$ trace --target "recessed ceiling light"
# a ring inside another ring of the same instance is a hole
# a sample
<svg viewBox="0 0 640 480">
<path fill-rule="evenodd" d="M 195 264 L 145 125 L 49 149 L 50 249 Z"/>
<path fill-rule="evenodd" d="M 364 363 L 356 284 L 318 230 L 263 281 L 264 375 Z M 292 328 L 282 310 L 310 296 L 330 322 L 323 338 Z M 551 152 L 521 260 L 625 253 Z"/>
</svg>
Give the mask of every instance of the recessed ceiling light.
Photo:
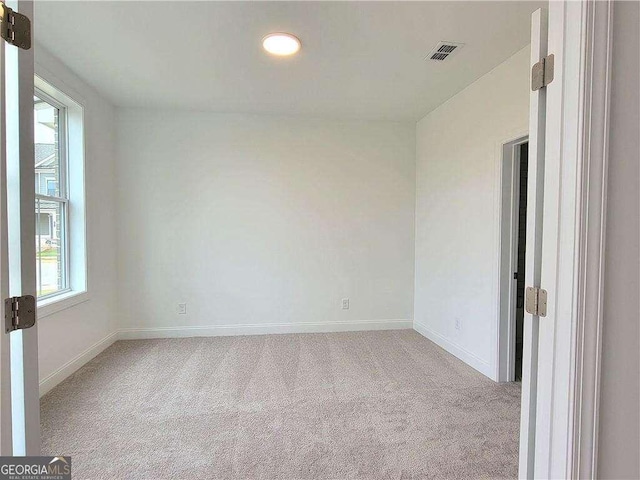
<svg viewBox="0 0 640 480">
<path fill-rule="evenodd" d="M 272 33 L 263 38 L 263 48 L 269 53 L 280 56 L 288 56 L 297 53 L 301 47 L 301 42 L 297 37 L 291 34 L 278 32 L 279 33 Z"/>
</svg>

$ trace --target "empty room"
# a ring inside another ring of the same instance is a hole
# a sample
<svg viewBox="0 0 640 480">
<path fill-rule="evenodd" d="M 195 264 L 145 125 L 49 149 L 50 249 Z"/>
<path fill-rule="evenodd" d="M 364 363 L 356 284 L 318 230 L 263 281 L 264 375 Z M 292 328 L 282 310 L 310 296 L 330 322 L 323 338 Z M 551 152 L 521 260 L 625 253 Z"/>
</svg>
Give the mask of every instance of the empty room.
<svg viewBox="0 0 640 480">
<path fill-rule="evenodd" d="M 621 357 L 611 339 L 637 338 L 637 326 L 624 320 L 637 306 L 606 289 L 638 273 L 637 261 L 625 270 L 618 258 L 637 258 L 637 235 L 615 205 L 638 210 L 636 188 L 608 189 L 636 195 L 607 198 L 607 183 L 633 178 L 625 159 L 637 145 L 637 71 L 623 67 L 637 56 L 638 4 L 613 2 L 473 1 L 424 2 L 208 1 L 14 1 L 2 6 L 2 135 L 1 258 L 5 327 L 1 345 L 0 473 L 18 479 L 37 470 L 65 479 L 634 478 L 638 463 L 602 439 L 637 443 L 638 429 L 621 424 L 620 417 L 638 422 L 637 384 L 624 394 L 607 374 L 638 359 L 632 342 Z M 605 237 L 618 249 L 606 250 Z"/>
</svg>

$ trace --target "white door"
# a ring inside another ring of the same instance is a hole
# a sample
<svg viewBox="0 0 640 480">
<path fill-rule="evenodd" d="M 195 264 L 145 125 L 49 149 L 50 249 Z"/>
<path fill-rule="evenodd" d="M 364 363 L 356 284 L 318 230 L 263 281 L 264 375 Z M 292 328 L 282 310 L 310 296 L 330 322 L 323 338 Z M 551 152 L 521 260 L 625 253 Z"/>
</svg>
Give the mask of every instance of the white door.
<svg viewBox="0 0 640 480">
<path fill-rule="evenodd" d="M 9 297 L 36 296 L 35 243 L 35 202 L 33 124 L 34 62 L 33 49 L 24 49 L 0 40 L 0 60 L 2 71 L 0 77 L 1 102 L 0 145 L 1 154 L 0 181 L 0 290 L 3 300 Z M 3 308 L 0 352 L 0 454 L 5 455 L 40 455 L 37 324 L 30 328 L 7 331 L 6 317 L 7 305 L 2 301 Z M 29 18 L 33 17 L 33 3 L 22 0 L 6 1 L 6 7 Z M 7 20 L 10 11 L 3 6 L 3 22 Z M 24 307 L 26 301 L 20 300 L 17 306 Z"/>
<path fill-rule="evenodd" d="M 530 98 L 528 188 L 527 201 L 527 224 L 525 286 L 540 287 L 541 282 L 543 205 L 544 183 L 546 97 L 546 87 L 531 92 Z M 523 339 L 523 360 L 519 473 L 519 477 L 529 479 L 534 477 L 537 386 L 539 323 L 539 317 L 525 312 Z M 548 27 L 548 14 L 546 9 L 540 9 L 532 14 L 531 49 L 530 67 L 532 67 L 547 55 Z"/>
</svg>

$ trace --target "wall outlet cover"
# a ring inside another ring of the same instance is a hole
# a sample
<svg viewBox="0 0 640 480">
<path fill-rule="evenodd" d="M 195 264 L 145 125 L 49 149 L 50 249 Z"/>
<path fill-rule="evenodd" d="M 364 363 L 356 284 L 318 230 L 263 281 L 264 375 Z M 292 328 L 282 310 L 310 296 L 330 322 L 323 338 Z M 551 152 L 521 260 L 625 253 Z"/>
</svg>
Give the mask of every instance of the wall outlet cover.
<svg viewBox="0 0 640 480">
<path fill-rule="evenodd" d="M 342 298 L 342 309 L 346 310 L 349 309 L 350 303 L 349 299 L 348 298 L 344 298 L 343 300 Z"/>
<path fill-rule="evenodd" d="M 185 303 L 179 303 L 177 307 L 177 313 L 181 315 L 185 315 L 187 312 L 187 304 Z"/>
</svg>

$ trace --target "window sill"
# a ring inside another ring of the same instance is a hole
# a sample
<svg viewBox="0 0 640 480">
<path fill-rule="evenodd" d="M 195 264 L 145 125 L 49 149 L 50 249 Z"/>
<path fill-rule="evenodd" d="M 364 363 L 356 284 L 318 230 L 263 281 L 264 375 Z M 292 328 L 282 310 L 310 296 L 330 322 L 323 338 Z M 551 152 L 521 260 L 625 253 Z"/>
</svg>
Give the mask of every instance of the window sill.
<svg viewBox="0 0 640 480">
<path fill-rule="evenodd" d="M 44 300 L 38 301 L 37 308 L 37 315 L 39 319 L 46 317 L 79 304 L 88 301 L 90 298 L 88 292 L 84 291 L 80 292 L 76 291 L 71 291 Z"/>
</svg>

